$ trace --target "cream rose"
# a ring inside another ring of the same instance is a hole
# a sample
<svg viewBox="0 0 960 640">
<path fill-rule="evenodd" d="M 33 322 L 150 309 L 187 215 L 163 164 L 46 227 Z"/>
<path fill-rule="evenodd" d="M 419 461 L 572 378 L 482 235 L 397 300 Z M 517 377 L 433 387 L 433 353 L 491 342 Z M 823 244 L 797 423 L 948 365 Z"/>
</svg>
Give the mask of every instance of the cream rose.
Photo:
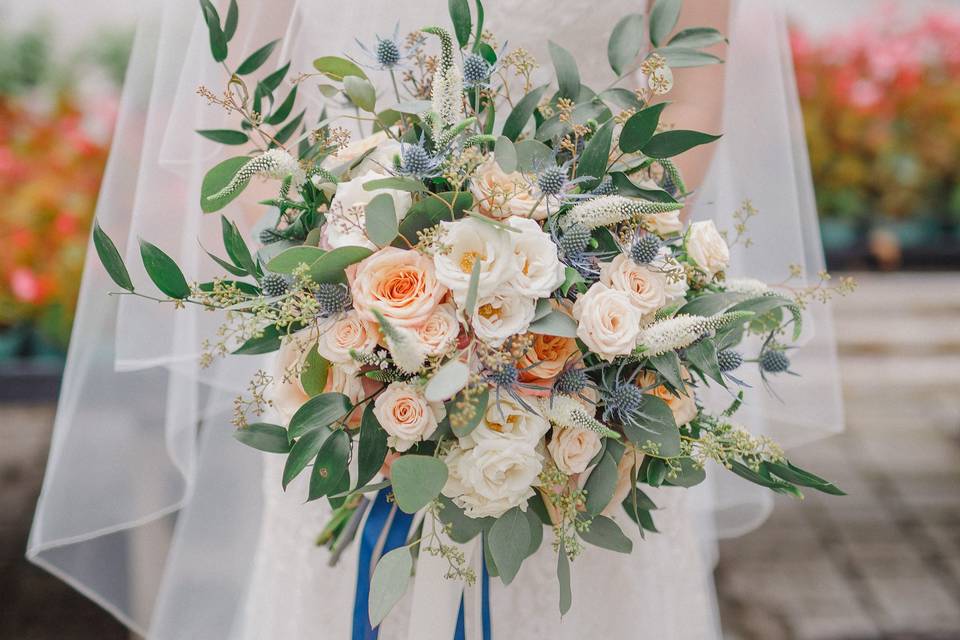
<svg viewBox="0 0 960 640">
<path fill-rule="evenodd" d="M 535 447 L 540 441 L 550 428 L 550 422 L 543 417 L 526 409 L 513 399 L 508 397 L 502 397 L 497 401 L 490 402 L 480 424 L 468 437 L 461 439 L 461 446 L 465 447 L 472 446 L 485 439 L 494 438 L 500 438 L 523 441 Z"/>
<path fill-rule="evenodd" d="M 600 264 L 600 282 L 613 289 L 627 293 L 633 305 L 644 315 L 652 313 L 663 307 L 666 301 L 665 284 L 664 276 L 645 265 L 638 265 L 626 255 L 621 253 L 612 262 Z"/>
<path fill-rule="evenodd" d="M 536 311 L 536 300 L 511 290 L 506 290 L 479 299 L 472 321 L 472 325 L 477 337 L 491 345 L 499 346 L 510 336 L 526 332 L 534 318 Z"/>
<path fill-rule="evenodd" d="M 375 322 L 374 308 L 380 312 L 390 323 L 400 327 L 415 328 L 425 323 L 440 303 L 447 290 L 437 279 L 432 260 L 416 251 L 389 247 L 378 251 L 360 262 L 352 272 L 352 293 L 354 306 L 361 319 Z"/>
<path fill-rule="evenodd" d="M 452 304 L 446 303 L 437 307 L 421 326 L 416 329 L 417 336 L 426 350 L 428 356 L 438 356 L 447 353 L 455 344 L 460 332 L 460 325 L 455 309 Z"/>
<path fill-rule="evenodd" d="M 549 452 L 558 469 L 565 474 L 571 475 L 584 472 L 592 459 L 601 450 L 602 444 L 600 436 L 592 431 L 581 429 L 558 428 L 554 430 L 552 438 L 547 446 Z"/>
<path fill-rule="evenodd" d="M 356 311 L 350 311 L 336 320 L 320 334 L 317 345 L 317 351 L 329 362 L 356 368 L 357 364 L 350 355 L 351 350 L 364 353 L 372 351 L 378 343 L 379 333 L 376 325 L 360 318 Z"/>
<path fill-rule="evenodd" d="M 557 246 L 552 240 L 549 234 L 545 233 L 536 221 L 524 218 L 512 217 L 505 221 L 510 226 L 519 230 L 519 233 L 510 233 L 517 266 L 517 274 L 509 283 L 512 288 L 523 295 L 534 298 L 546 298 L 565 281 L 565 268 L 558 258 Z"/>
<path fill-rule="evenodd" d="M 499 517 L 511 508 L 518 507 L 525 510 L 527 501 L 534 493 L 532 486 L 538 482 L 538 477 L 542 469 L 543 458 L 532 445 L 523 440 L 503 438 L 484 438 L 473 447 L 466 449 L 457 446 L 450 451 L 445 459 L 449 472 L 448 479 L 442 493 L 464 510 L 466 515 L 473 518 Z"/>
<path fill-rule="evenodd" d="M 612 361 L 615 357 L 631 353 L 637 343 L 641 329 L 642 314 L 633 304 L 628 294 L 608 287 L 602 283 L 594 283 L 585 294 L 579 297 L 573 308 L 574 317 L 578 322 L 577 335 L 595 354 L 608 361 Z"/>
<path fill-rule="evenodd" d="M 336 248 L 347 246 L 361 246 L 376 250 L 376 245 L 367 238 L 365 225 L 366 207 L 376 196 L 383 194 L 389 195 L 393 202 L 398 221 L 403 220 L 412 202 L 411 193 L 390 189 L 377 189 L 369 191 L 364 189 L 364 183 L 385 178 L 383 174 L 371 170 L 354 179 L 339 183 L 327 214 L 327 221 L 323 228 L 323 238 L 327 247 Z"/>
<path fill-rule="evenodd" d="M 730 256 L 728 245 L 717 229 L 712 220 L 695 222 L 690 226 L 685 243 L 687 253 L 697 266 L 711 277 L 724 270 L 729 266 Z"/>
<path fill-rule="evenodd" d="M 434 257 L 437 279 L 452 292 L 458 305 L 464 304 L 469 287 L 469 283 L 474 263 L 480 261 L 478 297 L 487 297 L 500 289 L 517 274 L 518 269 L 509 232 L 472 218 L 467 217 L 457 221 L 440 223 L 445 231 L 444 243 L 452 249 L 446 253 L 438 252 Z"/>
<path fill-rule="evenodd" d="M 400 143 L 389 137 L 383 130 L 372 135 L 350 144 L 324 160 L 322 166 L 329 170 L 342 165 L 349 165 L 366 154 L 356 167 L 352 168 L 347 175 L 359 176 L 372 171 L 386 177 L 394 163 L 394 157 L 400 155 L 401 151 Z M 314 177 L 314 183 L 323 182 L 319 177 Z"/>
<path fill-rule="evenodd" d="M 656 235 L 662 238 L 667 238 L 673 236 L 682 232 L 683 226 L 680 215 L 680 211 L 672 211 L 670 212 L 660 213 L 644 217 L 644 226 Z"/>
<path fill-rule="evenodd" d="M 674 416 L 675 421 L 678 426 L 682 426 L 688 423 L 697 416 L 698 410 L 692 392 L 688 394 L 687 389 L 678 391 L 680 395 L 676 395 L 663 384 L 645 392 L 663 400 L 668 404 Z M 644 371 L 638 377 L 636 382 L 638 386 L 644 388 L 648 387 L 656 382 L 656 374 L 651 371 Z M 690 374 L 684 367 L 681 371 L 681 376 L 686 381 L 690 381 Z"/>
<path fill-rule="evenodd" d="M 407 451 L 416 443 L 432 435 L 443 416 L 443 407 L 440 403 L 435 408 L 427 401 L 418 387 L 404 382 L 393 382 L 375 399 L 373 412 L 380 424 L 388 435 L 388 445 L 397 451 Z"/>
<path fill-rule="evenodd" d="M 477 169 L 471 180 L 470 189 L 476 200 L 479 212 L 492 218 L 501 219 L 513 216 L 543 220 L 548 214 L 546 201 L 535 197 L 529 184 L 519 172 L 505 173 L 491 154 Z"/>
<path fill-rule="evenodd" d="M 651 263 L 651 267 L 663 276 L 665 297 L 668 304 L 679 300 L 685 297 L 688 290 L 688 284 L 685 271 L 678 261 L 672 257 L 670 250 L 666 247 L 662 247 L 657 256 Z"/>
<path fill-rule="evenodd" d="M 310 397 L 306 392 L 301 384 L 299 375 L 303 367 L 303 363 L 312 345 L 309 332 L 304 330 L 284 340 L 276 354 L 271 369 L 272 382 L 271 397 L 274 407 L 283 419 L 287 423 L 293 415 Z"/>
</svg>

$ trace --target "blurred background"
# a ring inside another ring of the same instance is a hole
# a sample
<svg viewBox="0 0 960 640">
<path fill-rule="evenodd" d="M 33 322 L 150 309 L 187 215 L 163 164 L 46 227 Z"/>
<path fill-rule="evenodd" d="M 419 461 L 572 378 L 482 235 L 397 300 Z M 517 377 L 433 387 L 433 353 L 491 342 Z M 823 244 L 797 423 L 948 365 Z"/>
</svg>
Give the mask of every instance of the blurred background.
<svg viewBox="0 0 960 640">
<path fill-rule="evenodd" d="M 820 471 L 850 493 L 844 500 L 809 496 L 803 504 L 781 499 L 767 525 L 742 538 L 722 543 L 716 577 L 725 628 L 730 639 L 960 639 L 960 23 L 960 0 L 790 0 L 793 50 L 828 263 L 835 277 L 852 273 L 859 282 L 858 292 L 835 303 L 848 427 L 846 434 L 793 452 L 801 464 Z M 67 586 L 22 559 L 45 463 L 58 387 L 98 188 L 107 154 L 138 2 L 86 4 L 3 0 L 0 9 L 0 359 L 0 639 L 117 639 L 130 637 L 120 624 Z"/>
</svg>

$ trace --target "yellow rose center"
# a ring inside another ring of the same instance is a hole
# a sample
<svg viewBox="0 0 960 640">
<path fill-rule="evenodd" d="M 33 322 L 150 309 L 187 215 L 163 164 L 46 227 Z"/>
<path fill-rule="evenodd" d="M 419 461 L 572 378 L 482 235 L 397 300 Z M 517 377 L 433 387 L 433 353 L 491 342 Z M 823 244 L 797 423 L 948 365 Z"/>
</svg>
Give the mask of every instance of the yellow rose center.
<svg viewBox="0 0 960 640">
<path fill-rule="evenodd" d="M 482 260 L 486 257 L 477 252 L 473 251 L 468 251 L 461 254 L 460 265 L 461 270 L 465 273 L 472 273 L 473 268 L 478 258 Z"/>
</svg>

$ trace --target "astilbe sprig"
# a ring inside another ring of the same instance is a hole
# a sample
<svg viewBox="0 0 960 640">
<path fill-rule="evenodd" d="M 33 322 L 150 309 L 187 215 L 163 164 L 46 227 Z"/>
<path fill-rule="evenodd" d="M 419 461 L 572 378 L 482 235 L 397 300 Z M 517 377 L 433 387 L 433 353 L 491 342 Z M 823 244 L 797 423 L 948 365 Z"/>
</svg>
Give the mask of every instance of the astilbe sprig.
<svg viewBox="0 0 960 640">
<path fill-rule="evenodd" d="M 216 200 L 230 195 L 246 184 L 253 176 L 259 176 L 282 180 L 290 180 L 290 186 L 295 188 L 303 184 L 306 177 L 305 171 L 298 161 L 288 152 L 282 149 L 270 149 L 246 162 L 220 191 L 208 196 L 207 200 Z"/>
<path fill-rule="evenodd" d="M 599 197 L 579 203 L 572 208 L 567 217 L 568 224 L 581 224 L 589 229 L 594 229 L 619 224 L 623 222 L 639 220 L 645 215 L 651 215 L 676 211 L 683 208 L 683 203 L 657 202 L 636 199 L 618 195 L 609 195 Z"/>
<path fill-rule="evenodd" d="M 734 323 L 744 321 L 755 315 L 748 311 L 737 311 L 709 316 L 700 316 L 681 314 L 655 322 L 647 327 L 641 333 L 638 347 L 634 354 L 643 357 L 653 357 L 688 347 L 704 336 Z"/>
</svg>

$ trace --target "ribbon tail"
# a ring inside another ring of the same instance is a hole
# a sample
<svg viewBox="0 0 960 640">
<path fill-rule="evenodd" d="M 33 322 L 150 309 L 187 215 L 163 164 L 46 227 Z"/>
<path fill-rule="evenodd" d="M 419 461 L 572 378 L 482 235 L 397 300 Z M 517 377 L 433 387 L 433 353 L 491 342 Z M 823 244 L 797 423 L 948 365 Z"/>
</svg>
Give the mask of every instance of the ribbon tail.
<svg viewBox="0 0 960 640">
<path fill-rule="evenodd" d="M 382 555 L 405 544 L 413 517 L 401 511 L 387 500 L 388 491 L 379 491 L 371 506 L 360 537 L 359 556 L 353 616 L 353 623 L 351 640 L 377 640 L 380 628 L 373 629 L 370 625 L 368 610 L 371 578 L 376 563 Z"/>
</svg>

